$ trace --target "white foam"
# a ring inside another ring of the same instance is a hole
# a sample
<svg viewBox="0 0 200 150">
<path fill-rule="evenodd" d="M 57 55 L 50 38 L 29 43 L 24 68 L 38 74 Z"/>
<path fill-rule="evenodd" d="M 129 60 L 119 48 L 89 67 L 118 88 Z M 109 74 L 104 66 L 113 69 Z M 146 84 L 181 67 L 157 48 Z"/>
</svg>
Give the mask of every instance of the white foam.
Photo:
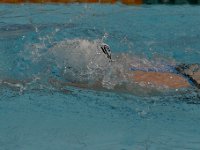
<svg viewBox="0 0 200 150">
<path fill-rule="evenodd" d="M 60 42 L 55 45 L 50 50 L 49 48 L 50 53 L 52 53 L 56 61 L 57 66 L 60 68 L 64 68 L 64 73 L 68 79 L 73 77 L 73 80 L 86 81 L 91 81 L 95 79 L 93 78 L 100 78 L 101 74 L 99 74 L 99 72 L 103 73 L 110 64 L 109 60 L 106 55 L 102 52 L 100 48 L 101 42 L 100 40 L 95 40 L 91 41 L 83 39 L 73 39 L 71 40 L 65 40 Z"/>
</svg>

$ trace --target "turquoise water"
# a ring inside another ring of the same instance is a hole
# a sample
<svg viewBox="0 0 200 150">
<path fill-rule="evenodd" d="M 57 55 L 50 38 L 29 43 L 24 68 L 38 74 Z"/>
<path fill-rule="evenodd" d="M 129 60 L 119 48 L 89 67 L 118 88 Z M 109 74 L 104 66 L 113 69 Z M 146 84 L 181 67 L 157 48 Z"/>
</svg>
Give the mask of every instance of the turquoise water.
<svg viewBox="0 0 200 150">
<path fill-rule="evenodd" d="M 0 81 L 5 80 L 9 83 L 0 85 L 0 150 L 53 150 L 57 149 L 62 150 L 89 150 L 149 150 L 162 149 L 167 150 L 200 149 L 200 110 L 199 106 L 200 94 L 199 90 L 192 87 L 178 91 L 165 91 L 161 94 L 147 93 L 142 88 L 133 94 L 124 92 L 100 91 L 70 87 L 61 90 L 50 84 L 49 79 L 58 79 L 64 82 L 68 81 L 85 80 L 92 82 L 97 75 L 93 71 L 98 63 L 102 68 L 107 65 L 97 58 L 91 64 L 87 62 L 94 56 L 93 50 L 98 46 L 98 42 L 102 41 L 110 45 L 113 55 L 124 54 L 124 60 L 134 65 L 140 64 L 159 67 L 182 63 L 199 63 L 200 53 L 200 31 L 200 11 L 199 6 L 191 6 L 187 5 L 181 6 L 149 6 L 145 5 L 137 7 L 118 4 L 114 5 L 83 4 L 57 5 L 34 5 L 30 4 L 20 5 L 2 5 L 0 7 Z M 113 85 L 117 79 L 105 73 L 101 75 Z M 122 66 L 113 66 L 122 69 L 127 65 L 122 60 Z M 109 85 L 104 85 L 109 89 Z M 89 67 L 88 71 L 85 66 Z"/>
</svg>

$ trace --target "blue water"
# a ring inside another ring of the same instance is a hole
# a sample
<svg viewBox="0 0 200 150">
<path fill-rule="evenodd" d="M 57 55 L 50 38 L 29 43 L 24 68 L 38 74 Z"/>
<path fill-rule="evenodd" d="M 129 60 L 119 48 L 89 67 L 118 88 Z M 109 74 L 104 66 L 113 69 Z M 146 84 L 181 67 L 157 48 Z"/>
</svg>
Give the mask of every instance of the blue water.
<svg viewBox="0 0 200 150">
<path fill-rule="evenodd" d="M 81 73 L 87 73 L 87 80 L 92 80 L 95 75 L 91 70 L 84 72 L 84 65 L 90 57 L 90 53 L 100 40 L 109 44 L 114 55 L 125 54 L 124 60 L 134 63 L 138 63 L 138 59 L 146 65 L 153 66 L 160 64 L 199 63 L 200 55 L 200 7 L 187 5 L 179 6 L 150 6 L 146 5 L 140 6 L 127 6 L 120 4 L 113 5 L 85 4 L 51 5 L 41 5 L 31 4 L 9 5 L 1 4 L 0 9 L 0 81 L 5 80 L 12 84 L 0 84 L 0 150 L 75 150 L 153 150 L 180 150 L 187 149 L 200 150 L 200 104 L 200 91 L 194 87 L 176 91 L 163 91 L 159 94 L 148 92 L 143 89 L 135 89 L 136 93 L 116 92 L 106 90 L 102 91 L 89 89 L 82 89 L 68 86 L 61 90 L 51 85 L 49 79 L 58 79 L 64 82 L 70 80 L 86 80 Z M 105 80 L 115 83 L 106 73 Z M 65 68 L 69 66 L 73 68 L 72 73 Z M 130 61 L 129 55 L 134 57 L 134 62 Z M 100 62 L 97 58 L 94 63 Z"/>
</svg>

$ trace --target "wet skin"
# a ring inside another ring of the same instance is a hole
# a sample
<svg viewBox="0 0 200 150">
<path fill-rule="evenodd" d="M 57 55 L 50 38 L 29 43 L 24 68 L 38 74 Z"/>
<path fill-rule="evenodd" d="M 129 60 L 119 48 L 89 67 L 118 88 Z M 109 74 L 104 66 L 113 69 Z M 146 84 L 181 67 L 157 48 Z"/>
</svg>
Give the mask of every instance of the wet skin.
<svg viewBox="0 0 200 150">
<path fill-rule="evenodd" d="M 140 84 L 141 83 L 148 86 L 149 85 L 157 86 L 161 87 L 174 88 L 186 88 L 190 86 L 189 82 L 184 78 L 181 76 L 180 75 L 166 72 L 148 72 L 140 71 L 136 71 L 134 72 L 133 73 L 133 81 Z"/>
</svg>

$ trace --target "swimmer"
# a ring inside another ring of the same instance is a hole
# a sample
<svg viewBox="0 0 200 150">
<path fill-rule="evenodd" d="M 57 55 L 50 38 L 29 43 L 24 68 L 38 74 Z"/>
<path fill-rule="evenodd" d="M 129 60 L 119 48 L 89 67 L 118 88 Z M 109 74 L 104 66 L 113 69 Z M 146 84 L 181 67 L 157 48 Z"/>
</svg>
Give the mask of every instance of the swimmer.
<svg viewBox="0 0 200 150">
<path fill-rule="evenodd" d="M 75 63 L 78 67 L 82 65 L 83 67 L 79 70 L 83 71 L 84 65 L 89 71 L 90 69 L 91 76 L 83 79 L 80 74 L 73 74 L 73 80 L 67 80 L 70 82 L 63 82 L 55 79 L 51 79 L 50 81 L 52 85 L 61 86 L 59 87 L 72 86 L 82 88 L 99 90 L 103 89 L 107 90 L 122 91 L 132 93 L 134 92 L 132 91 L 138 88 L 147 90 L 148 89 L 172 89 L 176 90 L 182 88 L 187 88 L 191 86 L 187 78 L 184 77 L 175 70 L 175 66 L 166 67 L 162 69 L 147 67 L 140 67 L 142 66 L 137 67 L 131 66 L 128 60 L 137 59 L 130 56 L 123 54 L 118 54 L 117 56 L 111 57 L 111 50 L 108 44 L 102 43 L 98 43 L 97 53 L 98 55 L 95 61 L 91 61 L 92 65 L 90 62 L 90 56 L 96 57 L 92 50 L 90 52 L 89 50 L 84 53 L 91 53 L 87 58 L 88 63 L 79 63 L 78 61 Z M 70 76 L 70 71 L 66 71 L 66 77 L 69 78 Z M 55 47 L 57 53 L 60 53 L 59 48 L 61 47 Z M 82 60 L 85 56 L 81 53 Z M 68 58 L 68 57 L 64 59 L 70 60 L 72 57 Z M 88 75 L 86 71 L 82 74 Z M 86 45 L 86 43 L 83 44 Z M 74 57 L 75 58 L 78 56 Z"/>
<path fill-rule="evenodd" d="M 108 44 L 96 42 L 92 43 L 92 44 L 85 40 L 77 40 L 73 41 L 68 41 L 68 43 L 63 42 L 49 50 L 57 60 L 55 62 L 60 63 L 56 66 L 61 66 L 58 70 L 62 70 L 60 68 L 64 67 L 63 73 L 61 73 L 62 79 L 57 78 L 58 74 L 52 76 L 48 80 L 51 85 L 56 89 L 62 91 L 67 86 L 71 86 L 81 88 L 91 89 L 98 90 L 108 90 L 119 91 L 137 94 L 137 92 L 145 92 L 150 91 L 155 89 L 161 90 L 168 89 L 177 90 L 183 88 L 188 88 L 192 86 L 188 79 L 183 74 L 176 70 L 176 65 L 166 65 L 163 67 L 156 67 L 152 65 L 148 66 L 150 62 L 145 62 L 144 64 L 140 64 L 141 60 L 140 58 L 134 57 L 127 54 L 111 54 L 111 50 Z M 7 80 L 0 80 L 0 85 L 6 85 L 8 86 L 22 89 L 21 85 L 25 86 L 33 81 L 35 79 L 24 81 L 20 81 L 14 80 L 5 79 Z M 82 41 L 84 47 L 80 47 Z M 65 66 L 66 63 L 69 66 Z M 67 44 L 67 48 L 65 47 Z M 77 44 L 77 48 L 75 47 Z M 65 62 L 61 61 L 64 60 Z"/>
</svg>

